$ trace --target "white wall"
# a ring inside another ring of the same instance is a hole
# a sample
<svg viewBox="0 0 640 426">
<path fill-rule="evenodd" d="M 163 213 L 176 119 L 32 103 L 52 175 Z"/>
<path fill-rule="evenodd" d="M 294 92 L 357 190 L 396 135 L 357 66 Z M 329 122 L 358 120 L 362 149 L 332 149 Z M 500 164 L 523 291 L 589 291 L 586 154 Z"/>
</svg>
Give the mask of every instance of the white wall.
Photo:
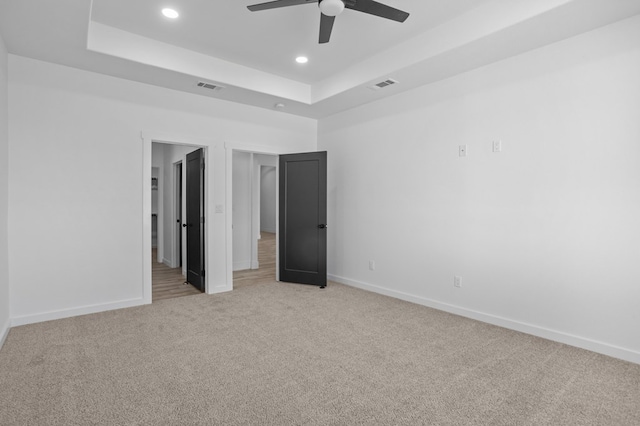
<svg viewBox="0 0 640 426">
<path fill-rule="evenodd" d="M 208 253 L 209 262 L 213 267 L 206 279 L 216 285 L 226 285 L 226 220 L 231 216 L 225 205 L 225 143 L 253 143 L 283 151 L 316 150 L 317 122 L 308 119 L 160 88 L 16 56 L 9 54 L 9 218 L 9 239 L 12 243 L 9 255 L 9 273 L 12 325 L 142 303 L 143 251 L 143 145 L 140 133 L 174 135 L 208 141 L 209 173 L 213 173 L 212 203 L 222 207 L 222 213 L 214 214 L 210 228 L 213 236 Z"/>
<path fill-rule="evenodd" d="M 505 61 L 324 119 L 319 122 L 319 150 L 327 150 L 329 167 L 329 273 L 333 279 L 476 318 L 640 362 L 640 243 L 640 16 Z M 492 153 L 492 140 L 502 140 L 503 152 Z M 468 144 L 468 157 L 458 158 L 459 144 Z M 462 288 L 453 288 L 454 275 L 462 276 Z M 375 260 L 375 271 L 369 270 L 368 260 Z"/>
<path fill-rule="evenodd" d="M 252 192 L 252 154 L 247 152 L 233 151 L 233 178 L 232 182 L 233 186 L 233 271 L 251 269 L 251 232 L 252 202 L 251 198 Z"/>
<path fill-rule="evenodd" d="M 260 230 L 265 232 L 276 233 L 276 168 L 272 166 L 261 166 L 260 177 Z"/>
<path fill-rule="evenodd" d="M 8 261 L 8 146 L 8 54 L 2 37 L 0 37 L 0 348 L 8 332 L 10 315 Z"/>
<path fill-rule="evenodd" d="M 275 223 L 277 216 L 277 208 L 275 205 L 277 201 L 276 195 L 274 192 L 274 210 L 270 211 L 267 205 L 267 210 L 263 213 L 261 199 L 261 170 L 264 165 L 274 169 L 274 175 L 277 175 L 277 169 L 279 161 L 279 156 L 275 155 L 253 154 L 252 199 L 252 244 L 251 249 L 252 269 L 259 269 L 258 241 L 261 237 L 261 219 L 263 214 L 274 217 L 274 228 L 273 232 L 277 232 L 277 227 Z M 277 185 L 277 177 L 273 185 Z M 279 276 L 276 270 L 276 276 Z"/>
</svg>

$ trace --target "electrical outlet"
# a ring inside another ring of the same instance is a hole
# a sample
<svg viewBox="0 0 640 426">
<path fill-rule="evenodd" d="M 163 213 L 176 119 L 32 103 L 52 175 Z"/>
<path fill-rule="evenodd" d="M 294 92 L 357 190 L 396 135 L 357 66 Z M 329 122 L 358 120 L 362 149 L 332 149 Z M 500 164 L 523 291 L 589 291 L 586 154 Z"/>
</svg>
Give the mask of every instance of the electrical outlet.
<svg viewBox="0 0 640 426">
<path fill-rule="evenodd" d="M 462 157 L 466 157 L 467 155 L 467 145 L 459 145 L 459 156 Z"/>
<path fill-rule="evenodd" d="M 462 277 L 458 276 L 454 276 L 454 287 L 459 288 L 461 288 L 462 284 Z"/>
<path fill-rule="evenodd" d="M 502 149 L 502 145 L 500 140 L 494 140 L 493 143 L 493 152 L 501 152 Z"/>
<path fill-rule="evenodd" d="M 375 270 L 375 261 L 371 260 L 369 260 L 369 268 L 371 271 Z"/>
</svg>

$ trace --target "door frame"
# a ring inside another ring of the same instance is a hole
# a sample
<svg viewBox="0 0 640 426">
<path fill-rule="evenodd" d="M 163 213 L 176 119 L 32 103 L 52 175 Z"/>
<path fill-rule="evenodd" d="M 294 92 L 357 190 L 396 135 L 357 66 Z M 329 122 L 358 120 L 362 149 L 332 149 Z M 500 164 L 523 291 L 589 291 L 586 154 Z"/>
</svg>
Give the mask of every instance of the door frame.
<svg viewBox="0 0 640 426">
<path fill-rule="evenodd" d="M 192 146 L 196 148 L 203 148 L 205 161 L 205 192 L 208 197 L 213 197 L 213 175 L 212 171 L 213 155 L 211 148 L 215 146 L 213 141 L 187 137 L 141 132 L 141 138 L 143 143 L 142 204 L 142 223 L 143 227 L 142 238 L 142 257 L 143 263 L 142 286 L 142 298 L 144 304 L 152 304 L 152 266 L 151 233 L 152 220 L 151 213 L 151 182 L 152 160 L 152 144 L 157 143 Z M 212 265 L 209 261 L 210 257 L 205 255 L 205 269 L 208 273 L 205 279 L 205 293 L 210 293 L 211 287 L 209 278 Z M 212 213 L 205 202 L 205 224 L 212 224 Z M 205 232 L 205 254 L 210 250 L 210 232 Z M 171 216 L 175 216 L 175 212 L 172 212 Z"/>
<path fill-rule="evenodd" d="M 173 227 L 172 235 L 173 251 L 173 255 L 171 261 L 171 266 L 174 268 L 184 266 L 182 221 L 184 220 L 185 207 L 184 206 L 185 201 L 184 198 L 185 183 L 183 177 L 183 160 L 178 160 L 172 164 L 174 180 L 172 183 L 174 193 L 173 194 L 173 215 L 172 219 Z M 176 225 L 178 218 L 180 215 L 181 222 L 178 226 Z M 180 173 L 180 178 L 178 178 L 178 170 Z"/>
<path fill-rule="evenodd" d="M 227 287 L 232 290 L 233 288 L 233 261 L 232 257 L 233 249 L 233 243 L 232 214 L 231 208 L 233 201 L 232 169 L 233 165 L 233 150 L 256 154 L 277 155 L 275 156 L 300 152 L 300 148 L 288 149 L 284 148 L 263 146 L 258 144 L 254 144 L 237 142 L 225 142 L 225 170 L 226 174 L 225 191 L 227 211 L 226 232 L 225 243 L 227 256 L 226 260 L 227 282 Z M 276 272 L 276 281 L 279 281 L 279 244 L 278 240 L 279 224 L 279 196 L 276 191 Z M 276 165 L 276 188 L 279 184 L 278 169 Z M 252 236 L 255 235 L 254 222 L 252 219 Z"/>
</svg>

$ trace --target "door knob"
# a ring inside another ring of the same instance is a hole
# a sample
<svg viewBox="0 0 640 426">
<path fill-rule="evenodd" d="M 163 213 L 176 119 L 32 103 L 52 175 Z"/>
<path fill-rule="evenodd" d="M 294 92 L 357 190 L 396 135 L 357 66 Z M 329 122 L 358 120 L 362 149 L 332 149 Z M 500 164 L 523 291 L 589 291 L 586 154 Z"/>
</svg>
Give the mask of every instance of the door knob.
<svg viewBox="0 0 640 426">
<path fill-rule="evenodd" d="M 319 229 L 323 229 L 327 227 L 327 225 L 325 224 L 319 224 L 318 227 Z"/>
<path fill-rule="evenodd" d="M 189 225 L 185 223 L 185 224 L 182 225 L 182 227 L 186 227 Z"/>
</svg>

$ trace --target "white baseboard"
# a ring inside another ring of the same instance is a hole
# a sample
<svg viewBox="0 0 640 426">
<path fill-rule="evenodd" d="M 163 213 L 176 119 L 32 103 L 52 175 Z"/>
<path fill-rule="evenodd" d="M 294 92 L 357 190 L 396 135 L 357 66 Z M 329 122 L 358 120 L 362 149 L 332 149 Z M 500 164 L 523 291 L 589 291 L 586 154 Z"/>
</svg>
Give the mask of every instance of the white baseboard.
<svg viewBox="0 0 640 426">
<path fill-rule="evenodd" d="M 172 261 L 165 258 L 164 257 L 162 263 L 168 267 L 170 268 L 174 268 Z"/>
<path fill-rule="evenodd" d="M 235 271 L 246 270 L 251 269 L 251 261 L 249 260 L 245 260 L 247 261 L 243 261 L 233 262 L 233 271 Z"/>
<path fill-rule="evenodd" d="M 599 353 L 616 358 L 635 363 L 640 365 L 640 352 L 635 351 L 598 341 L 522 322 L 457 306 L 418 296 L 342 277 L 328 274 L 328 280 L 369 291 L 407 301 L 454 314 L 505 328 L 517 331 Z"/>
<path fill-rule="evenodd" d="M 221 284 L 223 285 L 216 286 L 212 286 L 212 287 L 207 289 L 207 294 L 211 295 L 221 293 L 228 292 L 233 290 L 232 286 L 230 286 L 226 284 Z"/>
<path fill-rule="evenodd" d="M 15 317 L 11 318 L 11 325 L 12 327 L 29 324 L 77 316 L 112 310 L 137 306 L 146 304 L 142 298 L 138 298 L 103 304 L 89 305 L 81 307 L 69 309 L 53 311 L 42 313 Z"/>
<path fill-rule="evenodd" d="M 1 349 L 8 335 L 10 329 L 10 325 L 11 321 L 7 319 L 0 329 L 0 349 Z"/>
</svg>

